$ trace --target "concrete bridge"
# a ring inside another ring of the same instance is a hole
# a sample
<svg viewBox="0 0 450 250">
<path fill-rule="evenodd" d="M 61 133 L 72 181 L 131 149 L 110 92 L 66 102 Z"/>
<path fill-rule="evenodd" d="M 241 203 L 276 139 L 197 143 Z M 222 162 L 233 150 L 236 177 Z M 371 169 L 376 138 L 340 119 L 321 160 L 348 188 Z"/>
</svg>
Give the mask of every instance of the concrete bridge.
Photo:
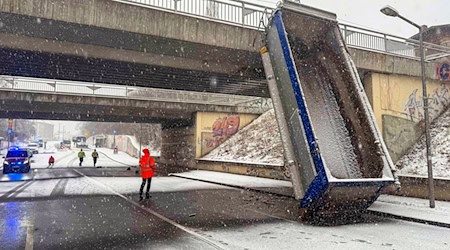
<svg viewBox="0 0 450 250">
<path fill-rule="evenodd" d="M 228 130 L 219 139 L 225 139 L 235 133 L 263 113 L 271 108 L 271 100 L 267 98 L 211 93 L 203 93 L 117 85 L 79 82 L 6 76 L 0 76 L 0 98 L 3 102 L 0 106 L 0 118 L 62 120 L 112 122 L 160 123 L 162 127 L 162 153 L 161 162 L 168 164 L 179 164 L 193 167 L 195 158 L 210 151 L 219 141 L 212 136 L 210 130 L 220 120 L 220 129 Z M 211 147 L 208 142 L 214 142 Z"/>
<path fill-rule="evenodd" d="M 0 116 L 4 118 L 30 119 L 68 120 L 111 122 L 132 122 L 161 123 L 165 126 L 171 126 L 192 125 L 195 113 L 200 112 L 251 114 L 259 115 L 271 108 L 270 98 L 253 97 L 223 94 L 190 92 L 186 91 L 157 89 L 116 85 L 55 80 L 5 76 L 0 76 L 0 98 L 3 102 L 0 108 Z"/>
<path fill-rule="evenodd" d="M 0 0 L 0 45 L 3 49 L 0 58 L 6 66 L 0 67 L 0 74 L 84 81 L 197 91 L 203 91 L 268 97 L 258 51 L 262 47 L 261 32 L 258 28 L 260 19 L 265 17 L 264 7 L 237 2 L 223 3 L 210 1 L 214 5 L 198 4 L 203 1 L 170 1 L 134 0 L 121 1 L 107 0 L 49 0 L 45 1 L 35 0 Z M 417 76 L 420 72 L 414 43 L 405 39 L 349 26 L 342 25 L 342 29 L 351 53 L 362 75 L 372 72 Z M 435 65 L 430 62 L 427 66 L 427 74 L 430 79 L 435 79 Z"/>
</svg>

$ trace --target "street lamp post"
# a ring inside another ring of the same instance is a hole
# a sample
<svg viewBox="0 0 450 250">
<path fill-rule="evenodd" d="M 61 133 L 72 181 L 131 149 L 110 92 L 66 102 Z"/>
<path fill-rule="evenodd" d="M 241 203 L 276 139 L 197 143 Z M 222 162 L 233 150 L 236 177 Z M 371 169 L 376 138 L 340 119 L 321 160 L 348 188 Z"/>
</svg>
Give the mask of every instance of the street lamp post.
<svg viewBox="0 0 450 250">
<path fill-rule="evenodd" d="M 141 158 L 142 144 L 142 130 L 143 132 L 142 127 L 142 121 L 140 124 L 139 142 L 139 159 Z"/>
<path fill-rule="evenodd" d="M 116 139 L 115 138 L 116 134 L 116 130 L 114 128 L 113 133 L 113 147 L 114 151 L 116 147 Z M 115 151 L 114 152 L 115 154 Z"/>
<path fill-rule="evenodd" d="M 425 59 L 423 43 L 423 33 L 425 28 L 400 15 L 399 12 L 390 6 L 386 6 L 380 10 L 385 15 L 393 17 L 397 17 L 405 21 L 410 24 L 419 29 L 419 45 L 421 68 L 422 87 L 423 93 L 423 102 L 424 114 L 425 126 L 426 148 L 427 167 L 428 173 L 428 186 L 429 202 L 430 208 L 435 208 L 434 180 L 433 179 L 432 164 L 431 141 L 430 134 L 430 130 L 429 111 L 427 90 L 426 86 L 425 63 Z"/>
</svg>

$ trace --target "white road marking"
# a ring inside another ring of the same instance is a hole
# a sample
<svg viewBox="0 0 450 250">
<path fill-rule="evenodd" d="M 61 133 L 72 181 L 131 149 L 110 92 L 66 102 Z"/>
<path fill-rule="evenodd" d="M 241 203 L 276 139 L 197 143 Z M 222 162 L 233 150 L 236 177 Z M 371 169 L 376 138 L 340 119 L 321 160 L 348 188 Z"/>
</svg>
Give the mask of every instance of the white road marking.
<svg viewBox="0 0 450 250">
<path fill-rule="evenodd" d="M 33 224 L 29 223 L 27 226 L 26 242 L 25 246 L 25 250 L 32 250 L 33 248 L 34 237 L 33 232 L 33 228 L 34 228 Z"/>
<path fill-rule="evenodd" d="M 86 178 L 93 183 L 120 197 L 126 201 L 139 208 L 149 213 L 170 224 L 201 240 L 206 243 L 217 249 L 226 249 L 207 238 L 180 224 L 160 214 L 149 208 L 145 207 L 129 198 L 117 192 L 110 187 L 92 178 L 85 175 L 81 172 L 75 169 L 74 170 L 74 171 Z"/>
</svg>

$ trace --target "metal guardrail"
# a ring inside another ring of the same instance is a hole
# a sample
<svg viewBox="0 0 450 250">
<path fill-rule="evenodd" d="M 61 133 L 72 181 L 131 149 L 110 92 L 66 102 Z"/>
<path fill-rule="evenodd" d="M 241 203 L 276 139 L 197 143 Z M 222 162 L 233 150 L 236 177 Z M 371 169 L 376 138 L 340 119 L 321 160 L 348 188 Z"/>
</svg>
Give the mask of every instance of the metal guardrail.
<svg viewBox="0 0 450 250">
<path fill-rule="evenodd" d="M 138 100 L 199 104 L 240 107 L 244 111 L 249 111 L 262 113 L 272 107 L 269 98 L 213 93 L 207 93 L 176 90 L 170 90 L 153 88 L 126 86 L 117 85 L 79 82 L 46 79 L 6 76 L 0 76 L 0 90 L 41 93 L 73 95 L 82 96 L 90 96 L 112 98 L 122 98 Z"/>
<path fill-rule="evenodd" d="M 269 14 L 273 11 L 273 8 L 238 0 L 138 0 L 114 0 L 121 2 L 151 7 L 189 15 L 196 16 L 213 20 L 237 25 L 241 25 L 248 28 L 258 29 L 262 30 L 261 21 L 267 23 Z M 392 35 L 367 29 L 345 24 L 340 24 L 341 31 L 345 39 L 346 44 L 351 47 L 391 54 L 398 56 L 419 59 L 419 42 L 416 40 Z M 434 59 L 450 55 L 450 48 L 425 42 L 425 47 L 427 58 Z"/>
<path fill-rule="evenodd" d="M 157 8 L 190 15 L 231 23 L 254 28 L 258 27 L 261 19 L 267 18 L 266 12 L 267 10 L 271 11 L 273 9 L 264 6 L 237 0 L 158 0 L 119 0 L 117 1 L 155 7 Z"/>
<path fill-rule="evenodd" d="M 345 24 L 340 24 L 340 28 L 347 46 L 352 47 L 386 53 L 408 58 L 420 59 L 419 46 L 419 41 L 409 38 L 405 38 L 363 28 Z M 430 59 L 434 58 L 435 59 L 450 55 L 450 47 L 443 46 L 425 42 L 424 45 L 425 53 L 426 57 Z"/>
</svg>

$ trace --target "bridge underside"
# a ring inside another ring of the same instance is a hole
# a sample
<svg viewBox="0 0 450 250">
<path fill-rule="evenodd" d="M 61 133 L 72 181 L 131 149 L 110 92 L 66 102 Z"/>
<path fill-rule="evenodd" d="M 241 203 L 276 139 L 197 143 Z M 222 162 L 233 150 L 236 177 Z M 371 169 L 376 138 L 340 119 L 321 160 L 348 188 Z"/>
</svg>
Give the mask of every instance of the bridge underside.
<svg viewBox="0 0 450 250">
<path fill-rule="evenodd" d="M 194 114 L 199 111 L 232 113 L 238 110 L 234 107 L 218 106 L 202 104 L 182 103 L 175 103 L 154 101 L 97 97 L 70 95 L 34 93 L 11 91 L 0 91 L 0 98 L 2 101 L 0 108 L 0 118 L 29 119 L 62 120 L 87 121 L 116 122 L 158 123 L 166 127 L 192 126 Z"/>
<path fill-rule="evenodd" d="M 0 12 L 0 19 L 2 23 L 0 27 L 0 59 L 3 63 L 0 69 L 0 74 L 92 82 L 119 84 L 193 91 L 235 94 L 267 97 L 266 83 L 262 73 L 259 55 L 253 51 L 226 48 L 157 36 L 91 26 L 9 13 Z"/>
<path fill-rule="evenodd" d="M 59 54 L 3 48 L 0 51 L 0 59 L 2 63 L 0 66 L 0 74 L 7 75 L 67 80 L 125 85 L 190 91 L 219 93 L 268 97 L 265 80 L 261 79 L 249 79 L 244 77 L 190 70 L 177 69 L 173 68 L 93 58 L 87 58 L 79 56 L 71 56 Z"/>
</svg>

